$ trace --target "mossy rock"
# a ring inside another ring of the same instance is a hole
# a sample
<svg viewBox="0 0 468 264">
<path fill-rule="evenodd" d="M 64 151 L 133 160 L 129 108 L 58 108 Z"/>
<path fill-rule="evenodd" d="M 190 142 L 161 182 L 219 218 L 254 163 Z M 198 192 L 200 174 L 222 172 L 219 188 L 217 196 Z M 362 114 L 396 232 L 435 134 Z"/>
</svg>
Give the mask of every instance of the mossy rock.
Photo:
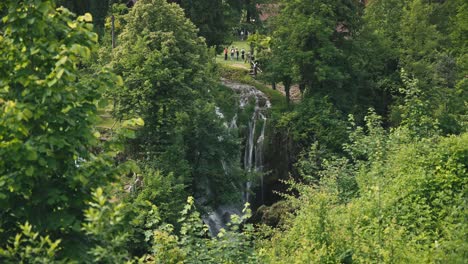
<svg viewBox="0 0 468 264">
<path fill-rule="evenodd" d="M 276 227 L 282 225 L 287 216 L 294 212 L 294 209 L 288 201 L 282 200 L 270 206 L 263 205 L 259 207 L 255 213 L 252 218 L 252 222 L 265 224 L 272 227 Z"/>
</svg>

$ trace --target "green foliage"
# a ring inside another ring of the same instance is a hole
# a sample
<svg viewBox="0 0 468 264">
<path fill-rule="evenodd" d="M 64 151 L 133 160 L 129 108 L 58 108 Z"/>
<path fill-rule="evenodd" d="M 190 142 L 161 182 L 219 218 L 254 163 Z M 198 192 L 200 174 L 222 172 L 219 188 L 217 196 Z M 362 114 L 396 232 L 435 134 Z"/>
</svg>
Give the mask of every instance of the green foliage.
<svg viewBox="0 0 468 264">
<path fill-rule="evenodd" d="M 402 21 L 400 34 L 402 42 L 400 59 L 401 66 L 413 74 L 418 79 L 425 82 L 431 82 L 431 70 L 435 67 L 431 64 L 434 60 L 435 50 L 438 46 L 438 42 L 440 38 L 436 26 L 429 23 L 428 19 L 432 11 L 432 6 L 424 3 L 420 0 L 413 0 L 403 12 L 404 19 Z"/>
<path fill-rule="evenodd" d="M 275 23 L 275 30 L 273 34 L 272 45 L 273 54 L 280 59 L 279 65 L 287 68 L 292 66 L 292 73 L 286 74 L 293 78 L 307 85 L 309 90 L 325 89 L 330 85 L 337 85 L 347 78 L 347 74 L 341 65 L 344 65 L 344 53 L 349 37 L 357 28 L 359 8 L 355 1 L 318 1 L 284 1 L 282 9 Z M 336 30 L 341 25 L 346 30 Z"/>
<path fill-rule="evenodd" d="M 424 90 L 418 79 L 411 79 L 403 68 L 400 75 L 404 85 L 399 91 L 403 96 L 399 101 L 400 103 L 395 105 L 392 110 L 392 121 L 408 127 L 411 132 L 416 136 L 424 137 L 436 134 L 457 134 L 467 130 L 463 120 L 464 105 L 467 97 L 466 91 L 461 86 L 454 89 L 448 88 L 442 88 L 432 89 L 432 94 Z"/>
<path fill-rule="evenodd" d="M 89 208 L 84 211 L 85 221 L 82 228 L 90 240 L 94 244 L 88 253 L 93 262 L 104 263 L 123 263 L 129 261 L 130 258 L 127 249 L 128 247 L 129 233 L 126 228 L 125 224 L 124 203 L 114 203 L 110 202 L 109 198 L 104 195 L 102 189 L 98 187 L 92 194 L 92 201 L 88 203 Z"/>
<path fill-rule="evenodd" d="M 287 101 L 289 102 L 290 87 L 297 82 L 303 97 L 322 97 L 327 96 L 336 107 L 346 113 L 353 113 L 363 118 L 368 107 L 374 107 L 381 113 L 385 113 L 390 100 L 390 92 L 398 80 L 398 74 L 394 74 L 398 64 L 395 58 L 397 53 L 392 47 L 392 43 L 386 41 L 370 26 L 366 24 L 362 12 L 363 6 L 357 1 L 315 1 L 285 1 L 281 6 L 279 15 L 273 19 L 271 40 L 269 44 L 271 48 L 259 53 L 259 57 L 265 72 L 264 76 L 270 83 L 282 82 L 285 88 Z"/>
<path fill-rule="evenodd" d="M 377 0 L 371 2 L 366 10 L 365 20 L 367 29 L 379 38 L 380 42 L 385 44 L 387 57 L 406 72 L 401 78 L 403 85 L 408 86 L 408 79 L 417 79 L 418 95 L 413 97 L 425 105 L 423 110 L 428 119 L 434 119 L 438 123 L 438 127 L 443 134 L 458 134 L 465 130 L 460 117 L 463 113 L 459 110 L 465 108 L 464 101 L 466 101 L 466 85 L 464 81 L 467 70 L 462 34 L 467 23 L 462 14 L 465 6 L 461 1 L 423 1 L 419 0 L 409 1 L 381 1 Z M 390 88 L 394 93 L 395 105 L 392 109 L 392 119 L 400 114 L 401 107 L 408 98 L 406 93 L 398 93 L 400 84 L 394 81 Z M 395 76 L 402 70 L 393 66 L 394 75 L 392 79 L 396 80 Z"/>
<path fill-rule="evenodd" d="M 122 74 L 125 84 L 124 88 L 115 90 L 108 96 L 116 98 L 115 116 L 119 119 L 140 116 L 145 120 L 145 127 L 137 132 L 137 138 L 132 143 L 134 149 L 128 152 L 136 158 L 149 160 L 148 165 L 168 173 L 172 172 L 177 184 L 187 185 L 192 194 L 207 186 L 201 186 L 205 181 L 218 188 L 212 188 L 216 193 L 209 199 L 217 204 L 232 183 L 238 185 L 240 178 L 238 172 L 226 175 L 220 165 L 222 160 L 228 161 L 234 159 L 238 152 L 238 142 L 236 137 L 230 133 L 216 113 L 215 99 L 220 92 L 214 80 L 214 73 L 205 43 L 197 34 L 195 26 L 185 18 L 182 9 L 176 5 L 171 5 L 162 0 L 140 0 L 125 17 L 126 25 L 119 39 L 119 44 L 113 55 L 112 64 L 117 73 Z"/>
<path fill-rule="evenodd" d="M 130 218 L 128 229 L 130 227 L 132 234 L 128 248 L 134 254 L 142 254 L 149 251 L 149 243 L 152 239 L 152 232 L 162 223 L 176 225 L 179 214 L 183 207 L 185 197 L 187 196 L 183 184 L 177 182 L 172 173 L 165 175 L 159 171 L 156 171 L 150 167 L 144 167 L 140 175 L 133 179 L 131 188 L 132 192 L 126 199 L 129 205 L 126 215 Z"/>
<path fill-rule="evenodd" d="M 178 245 L 178 237 L 172 234 L 173 230 L 173 227 L 169 225 L 163 227 L 159 230 L 154 231 L 152 245 L 152 255 L 147 259 L 149 259 L 148 263 L 163 263 L 161 262 L 170 263 L 185 263 L 185 253 Z"/>
<path fill-rule="evenodd" d="M 301 153 L 298 162 L 296 163 L 296 167 L 302 180 L 308 184 L 313 185 L 319 184 L 331 176 L 332 176 L 334 188 L 336 189 L 337 201 L 344 203 L 351 201 L 351 199 L 357 197 L 358 191 L 359 189 L 355 178 L 356 170 L 356 166 L 350 162 L 347 158 L 334 156 L 330 151 L 323 148 L 320 148 L 318 142 L 317 142 L 312 145 L 308 151 Z"/>
<path fill-rule="evenodd" d="M 403 10 L 411 1 L 399 0 L 373 0 L 369 1 L 368 5 L 365 9 L 365 17 L 367 26 L 375 31 L 379 36 L 392 44 L 390 46 L 397 48 L 401 43 L 401 37 L 398 35 L 401 30 L 401 23 L 404 19 Z"/>
<path fill-rule="evenodd" d="M 104 25 L 105 20 L 105 16 L 106 16 L 109 8 L 113 3 L 120 2 L 128 2 L 124 0 L 104 0 L 100 1 L 86 0 L 79 1 L 67 0 L 58 0 L 56 1 L 59 6 L 62 5 L 67 8 L 76 14 L 81 15 L 87 13 L 91 13 L 94 18 L 95 18 L 93 22 L 97 27 L 98 30 L 101 30 Z"/>
<path fill-rule="evenodd" d="M 186 141 L 187 146 L 190 151 L 187 155 L 188 159 L 193 167 L 193 174 L 194 176 L 192 186 L 199 188 L 209 188 L 214 192 L 214 196 L 209 198 L 216 204 L 227 201 L 222 198 L 226 198 L 230 195 L 225 191 L 232 189 L 232 185 L 239 186 L 243 180 L 241 171 L 239 171 L 239 163 L 233 162 L 238 155 L 239 149 L 239 144 L 238 135 L 230 132 L 223 122 L 230 122 L 222 119 L 217 116 L 214 103 L 207 104 L 204 99 L 199 99 L 194 102 L 195 109 L 191 113 L 190 118 L 187 114 L 182 122 L 186 124 L 185 131 L 190 136 Z M 227 161 L 230 168 L 229 172 L 225 172 L 222 166 L 220 166 L 221 160 Z M 202 181 L 208 178 L 208 184 L 197 184 L 197 181 Z M 239 199 L 241 194 L 233 194 Z M 194 150 L 198 151 L 195 153 L 191 152 Z"/>
<path fill-rule="evenodd" d="M 429 102 L 424 100 L 424 99 L 419 88 L 418 80 L 412 79 L 414 80 L 409 79 L 404 70 L 402 70 L 402 78 L 406 88 L 402 88 L 401 92 L 405 94 L 405 103 L 401 105 L 399 110 L 402 114 L 402 120 L 401 124 L 409 128 L 409 130 L 415 133 L 415 135 L 425 137 L 430 136 L 438 132 L 438 128 L 437 120 L 434 120 L 427 114 L 430 113 L 429 108 Z"/>
<path fill-rule="evenodd" d="M 253 228 L 250 224 L 245 224 L 241 233 L 240 227 L 250 216 L 250 211 L 247 207 L 243 212 L 244 216 L 233 216 L 228 230 L 222 230 L 216 239 L 207 237 L 208 228 L 201 220 L 199 212 L 196 211 L 193 197 L 188 197 L 187 202 L 180 214 L 179 221 L 182 227 L 178 235 L 173 226 L 169 224 L 162 224 L 154 226 L 151 237 L 151 249 L 150 253 L 142 258 L 147 263 L 237 263 L 255 263 L 255 257 L 251 242 Z"/>
<path fill-rule="evenodd" d="M 64 263 L 66 262 L 57 260 L 57 252 L 61 249 L 59 247 L 61 240 L 51 240 L 49 236 L 43 237 L 32 230 L 32 226 L 27 222 L 23 225 L 20 225 L 21 232 L 14 237 L 5 248 L 0 248 L 0 261 L 4 263 Z"/>
<path fill-rule="evenodd" d="M 319 141 L 326 148 L 337 151 L 340 149 L 340 144 L 344 143 L 346 139 L 346 123 L 345 123 L 341 113 L 325 98 L 313 98 L 305 98 L 298 107 L 293 112 L 283 115 L 279 121 L 277 126 L 289 132 L 296 143 L 302 148 L 304 148 L 312 142 Z"/>
<path fill-rule="evenodd" d="M 468 5 L 462 1 L 458 0 L 459 1 L 453 1 L 457 5 L 453 8 L 456 10 L 456 14 L 451 20 L 450 40 L 452 41 L 453 45 L 453 52 L 460 55 L 461 58 L 466 57 L 467 43 L 468 20 L 467 13 Z M 460 61 L 460 65 L 464 63 L 466 67 L 466 60 L 465 62 Z M 464 70 L 466 70 L 465 66 Z"/>
<path fill-rule="evenodd" d="M 192 196 L 203 197 L 211 206 L 239 200 L 240 194 L 232 191 L 247 177 L 239 168 L 239 138 L 225 124 L 236 115 L 236 94 L 219 84 L 217 68 L 206 45 L 220 45 L 229 42 L 231 31 L 239 27 L 253 29 L 250 19 L 257 16 L 256 4 L 271 1 L 186 1 L 140 0 L 130 9 L 110 1 L 56 1 L 83 15 L 77 18 L 65 8 L 56 8 L 53 1 L 7 1 L 0 2 L 0 209 L 0 262 L 5 263 L 326 263 L 465 263 L 468 256 L 467 229 L 468 118 L 467 113 L 467 5 L 464 1 L 372 0 L 365 9 L 357 0 L 314 0 L 278 1 L 279 15 L 271 20 L 271 35 L 253 34 L 249 39 L 263 70 L 260 80 L 285 84 L 286 98 L 247 75 L 247 71 L 221 66 L 222 77 L 252 85 L 266 94 L 272 103 L 271 127 L 277 135 L 265 137 L 269 148 L 277 142 L 286 142 L 279 152 L 264 156 L 291 169 L 277 178 L 293 173 L 302 183 L 293 183 L 286 200 L 260 212 L 262 219 L 277 228 L 263 228 L 259 235 L 248 222 L 251 214 L 247 204 L 241 216 L 231 216 L 231 223 L 215 237 L 210 237 Z M 96 53 L 97 34 L 93 33 L 92 17 L 86 10 L 96 15 L 95 24 L 109 29 L 110 20 L 103 20 L 110 6 L 116 18 L 117 47 L 112 51 L 108 42 Z M 120 126 L 103 134 L 96 129 L 98 107 L 105 107 L 111 99 L 114 104 L 112 111 Z M 289 90 L 296 82 L 304 96 L 300 102 L 289 105 Z M 252 107 L 239 114 L 239 120 L 250 118 Z M 108 184 L 124 174 L 129 175 L 116 184 Z M 342 118 L 350 112 L 351 127 Z M 114 194 L 108 198 L 100 186 Z M 109 71 L 108 63 L 122 78 Z"/>
<path fill-rule="evenodd" d="M 105 184 L 121 172 L 119 166 L 115 166 L 112 159 L 117 153 L 117 149 L 101 151 L 99 147 L 100 134 L 94 129 L 98 101 L 105 87 L 117 84 L 119 80 L 104 67 L 93 75 L 93 83 L 83 79 L 78 70 L 82 61 L 88 59 L 97 42 L 97 35 L 92 32 L 91 15 L 86 14 L 75 19 L 67 9 L 55 7 L 50 1 L 8 1 L 2 4 L 7 12 L 2 18 L 2 34 L 0 38 L 0 109 L 0 206 L 5 209 L 0 214 L 0 226 L 3 230 L 0 236 L 4 244 L 17 230 L 16 223 L 28 221 L 41 233 L 46 232 L 53 237 L 62 237 L 65 253 L 80 253 L 76 250 L 65 252 L 72 249 L 69 245 L 84 245 L 80 241 L 83 236 L 79 233 L 86 200 L 92 188 Z"/>
<path fill-rule="evenodd" d="M 216 238 L 209 239 L 205 238 L 208 230 L 206 225 L 201 221 L 199 213 L 195 210 L 193 197 L 188 197 L 187 204 L 182 212 L 179 221 L 183 222 L 180 238 L 180 246 L 185 251 L 187 263 L 255 263 L 255 258 L 254 251 L 252 247 L 252 242 L 253 226 L 245 223 L 241 231 L 241 225 L 251 216 L 251 212 L 247 204 L 243 211 L 243 216 L 232 215 L 230 223 L 228 225 L 228 230 L 222 229 Z"/>
<path fill-rule="evenodd" d="M 231 216 L 231 220 L 228 224 L 228 230 L 222 229 L 217 236 L 211 254 L 214 260 L 211 263 L 258 263 L 258 259 L 255 252 L 253 242 L 255 233 L 253 225 L 246 223 L 251 216 L 250 204 L 246 204 L 242 212 L 242 216 L 234 215 Z"/>
<path fill-rule="evenodd" d="M 199 35 L 204 37 L 208 46 L 218 46 L 221 48 L 222 44 L 227 44 L 231 38 L 232 30 L 240 20 L 241 10 L 241 6 L 236 1 L 230 0 L 226 1 L 216 0 L 201 0 L 197 1 L 183 0 L 179 0 L 180 6 L 184 9 L 187 16 L 197 27 L 199 30 Z"/>
<path fill-rule="evenodd" d="M 315 263 L 367 263 L 371 262 L 388 263 L 437 263 L 450 260 L 451 263 L 462 263 L 466 255 L 466 241 L 461 240 L 461 234 L 454 229 L 466 233 L 466 191 L 466 163 L 468 156 L 467 142 L 468 137 L 466 133 L 459 136 L 445 137 L 436 136 L 416 141 L 406 127 L 399 128 L 387 134 L 382 128 L 380 118 L 372 113 L 366 119 L 366 128 L 357 127 L 351 134 L 351 143 L 346 148 L 352 157 L 351 161 L 327 159 L 321 162 L 322 167 L 318 173 L 321 177 L 319 185 L 296 185 L 301 195 L 299 199 L 293 198 L 292 202 L 300 208 L 285 231 L 278 231 L 270 240 L 263 243 L 259 252 L 264 258 L 264 262 L 275 263 L 311 261 Z M 350 196 L 342 188 L 347 186 L 356 193 Z M 339 180 L 355 178 L 356 186 L 347 181 Z M 312 167 L 316 161 L 312 159 Z"/>
<path fill-rule="evenodd" d="M 182 10 L 176 6 L 168 4 L 164 1 L 148 1 L 144 0 L 138 2 L 126 17 L 127 24 L 119 38 L 120 44 L 116 49 L 113 58 L 113 64 L 117 73 L 122 73 L 126 85 L 125 89 L 117 91 L 118 102 L 116 112 L 119 117 L 126 115 L 140 115 L 146 120 L 149 127 L 155 128 L 156 124 L 153 120 L 160 119 L 159 123 L 166 124 L 170 119 L 175 119 L 174 107 L 181 107 L 200 92 L 199 90 L 205 83 L 209 83 L 208 79 L 209 75 L 205 71 L 204 67 L 208 62 L 206 49 L 203 42 L 196 35 L 196 29 L 189 21 L 184 18 Z"/>
</svg>

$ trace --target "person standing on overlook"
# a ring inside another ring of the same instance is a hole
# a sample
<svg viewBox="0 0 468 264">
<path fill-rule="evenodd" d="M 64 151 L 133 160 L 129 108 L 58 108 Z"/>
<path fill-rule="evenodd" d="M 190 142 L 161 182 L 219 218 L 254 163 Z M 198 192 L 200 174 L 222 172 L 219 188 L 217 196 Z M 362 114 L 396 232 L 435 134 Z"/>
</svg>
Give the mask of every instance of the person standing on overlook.
<svg viewBox="0 0 468 264">
<path fill-rule="evenodd" d="M 235 49 L 236 55 L 236 59 L 238 62 L 239 58 L 239 49 L 237 48 Z"/>
<path fill-rule="evenodd" d="M 227 60 L 228 58 L 228 49 L 229 48 L 225 47 L 224 52 L 224 59 Z"/>
<path fill-rule="evenodd" d="M 234 58 L 234 53 L 235 51 L 234 46 L 233 46 L 230 51 L 230 54 L 231 62 Z"/>
<path fill-rule="evenodd" d="M 242 61 L 246 62 L 245 61 L 245 51 L 243 47 L 241 50 L 241 57 Z"/>
</svg>

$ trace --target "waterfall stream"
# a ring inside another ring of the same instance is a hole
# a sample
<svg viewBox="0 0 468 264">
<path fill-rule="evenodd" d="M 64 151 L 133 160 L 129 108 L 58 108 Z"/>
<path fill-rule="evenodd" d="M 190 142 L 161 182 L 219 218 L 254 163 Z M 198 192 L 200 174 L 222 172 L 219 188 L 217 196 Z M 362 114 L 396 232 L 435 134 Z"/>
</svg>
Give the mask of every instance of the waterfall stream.
<svg viewBox="0 0 468 264">
<path fill-rule="evenodd" d="M 249 176 L 242 189 L 242 195 L 243 203 L 251 202 L 252 184 L 258 180 L 254 177 L 259 175 L 260 192 L 262 197 L 260 197 L 263 203 L 264 197 L 263 178 L 264 158 L 264 150 L 265 132 L 267 124 L 268 109 L 271 107 L 271 103 L 265 94 L 252 86 L 223 80 L 223 84 L 233 90 L 239 97 L 239 113 L 250 110 L 253 105 L 253 110 L 248 120 L 248 124 L 245 124 L 245 142 L 242 161 L 244 171 Z M 235 214 L 240 214 L 243 208 L 243 204 L 237 204 L 235 205 L 221 205 L 207 215 L 203 217 L 204 222 L 208 225 L 212 236 L 216 235 L 220 229 L 225 227 L 226 223 L 230 221 L 230 215 Z M 230 130 L 236 129 L 244 124 L 238 124 L 240 115 L 236 114 L 229 122 L 226 121 L 225 126 Z M 216 107 L 216 113 L 220 118 L 224 118 L 224 114 Z M 227 174 L 226 167 L 226 161 L 220 161 Z"/>
<path fill-rule="evenodd" d="M 243 198 L 244 198 L 244 203 L 250 202 L 250 196 L 253 178 L 252 180 L 250 175 L 260 174 L 261 193 L 262 197 L 261 198 L 263 202 L 263 160 L 264 152 L 263 154 L 264 145 L 265 131 L 267 123 L 267 114 L 268 110 L 271 106 L 271 103 L 264 93 L 258 90 L 253 86 L 226 81 L 222 81 L 224 85 L 230 88 L 239 95 L 239 107 L 241 111 L 244 111 L 250 103 L 254 103 L 254 109 L 248 124 L 248 130 L 244 153 L 244 170 L 249 174 L 249 178 L 246 183 L 245 186 Z M 261 126 L 260 135 L 257 133 L 257 126 Z M 233 121 L 237 120 L 237 115 L 236 115 Z"/>
</svg>

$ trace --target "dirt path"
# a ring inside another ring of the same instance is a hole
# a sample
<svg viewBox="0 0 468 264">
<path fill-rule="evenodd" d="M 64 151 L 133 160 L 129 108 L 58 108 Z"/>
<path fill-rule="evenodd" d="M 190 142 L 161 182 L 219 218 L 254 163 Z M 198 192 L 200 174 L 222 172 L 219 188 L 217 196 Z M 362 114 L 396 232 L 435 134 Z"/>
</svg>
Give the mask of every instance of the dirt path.
<svg viewBox="0 0 468 264">
<path fill-rule="evenodd" d="M 239 68 L 249 70 L 250 68 L 249 69 L 249 64 L 239 63 L 235 63 L 228 65 L 235 68 Z"/>
<path fill-rule="evenodd" d="M 301 94 L 298 85 L 292 85 L 290 89 L 290 98 L 292 102 L 299 102 L 301 99 Z M 286 91 L 285 93 L 284 85 L 281 83 L 277 83 L 276 85 L 276 89 L 280 92 L 285 96 L 286 96 Z M 266 85 L 271 88 L 273 87 L 270 85 Z"/>
</svg>

